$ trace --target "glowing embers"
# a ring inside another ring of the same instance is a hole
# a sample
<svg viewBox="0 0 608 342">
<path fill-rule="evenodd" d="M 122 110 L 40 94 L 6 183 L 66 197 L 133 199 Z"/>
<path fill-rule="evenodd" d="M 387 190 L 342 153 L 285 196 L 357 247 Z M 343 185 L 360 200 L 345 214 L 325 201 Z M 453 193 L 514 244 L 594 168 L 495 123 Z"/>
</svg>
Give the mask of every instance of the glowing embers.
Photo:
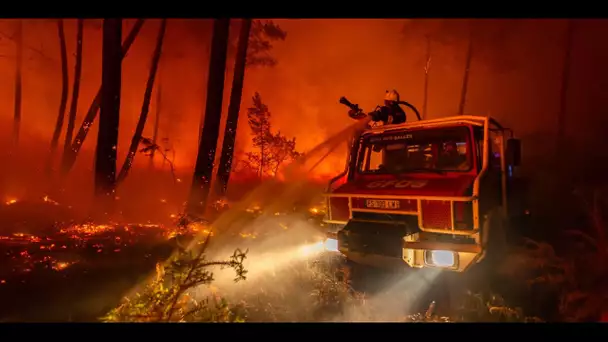
<svg viewBox="0 0 608 342">
<path fill-rule="evenodd" d="M 312 215 L 321 215 L 325 214 L 325 210 L 321 208 L 316 207 L 312 207 L 310 208 L 309 209 L 309 213 Z"/>
<path fill-rule="evenodd" d="M 451 251 L 437 250 L 427 250 L 424 255 L 425 263 L 428 266 L 444 268 L 456 268 L 458 265 L 458 258 L 457 254 Z"/>
<path fill-rule="evenodd" d="M 51 266 L 52 269 L 56 271 L 62 271 L 66 269 L 77 262 L 76 261 L 72 262 L 54 261 Z"/>
<path fill-rule="evenodd" d="M 89 236 L 96 235 L 113 231 L 117 228 L 113 225 L 104 225 L 84 224 L 81 225 L 74 225 L 61 229 L 59 233 L 65 234 L 72 233 L 74 238 L 78 238 L 81 236 Z"/>
</svg>

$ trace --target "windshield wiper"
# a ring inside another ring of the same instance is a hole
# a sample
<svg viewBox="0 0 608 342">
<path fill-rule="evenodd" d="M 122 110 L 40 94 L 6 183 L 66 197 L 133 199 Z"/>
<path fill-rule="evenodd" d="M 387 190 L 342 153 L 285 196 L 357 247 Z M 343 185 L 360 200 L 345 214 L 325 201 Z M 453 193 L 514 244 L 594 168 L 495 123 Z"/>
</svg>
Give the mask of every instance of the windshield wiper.
<svg viewBox="0 0 608 342">
<path fill-rule="evenodd" d="M 420 171 L 436 173 L 437 174 L 444 175 L 445 173 L 445 171 L 437 169 L 420 167 L 422 168 L 408 168 L 401 171 L 402 173 L 415 172 L 420 172 Z"/>
</svg>

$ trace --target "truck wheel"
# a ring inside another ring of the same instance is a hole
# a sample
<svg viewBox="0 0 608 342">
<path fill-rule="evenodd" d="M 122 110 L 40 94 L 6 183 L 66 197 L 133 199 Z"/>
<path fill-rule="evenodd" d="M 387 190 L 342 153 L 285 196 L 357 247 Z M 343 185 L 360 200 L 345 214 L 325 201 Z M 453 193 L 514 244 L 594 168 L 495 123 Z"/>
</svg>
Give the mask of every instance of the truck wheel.
<svg viewBox="0 0 608 342">
<path fill-rule="evenodd" d="M 502 262 L 503 262 L 508 250 L 507 235 L 507 221 L 499 210 L 493 210 L 488 214 L 485 222 L 484 223 L 484 232 L 488 235 L 486 243 L 487 253 L 486 257 L 483 261 L 491 265 L 491 268 L 495 269 L 499 267 Z"/>
<path fill-rule="evenodd" d="M 499 210 L 493 210 L 488 214 L 484 223 L 483 232 L 485 235 L 482 240 L 486 247 L 486 257 L 478 264 L 473 266 L 469 272 L 465 272 L 467 287 L 472 293 L 483 293 L 492 289 L 497 279 L 498 273 L 508 253 L 508 246 L 506 230 L 507 222 Z"/>
</svg>

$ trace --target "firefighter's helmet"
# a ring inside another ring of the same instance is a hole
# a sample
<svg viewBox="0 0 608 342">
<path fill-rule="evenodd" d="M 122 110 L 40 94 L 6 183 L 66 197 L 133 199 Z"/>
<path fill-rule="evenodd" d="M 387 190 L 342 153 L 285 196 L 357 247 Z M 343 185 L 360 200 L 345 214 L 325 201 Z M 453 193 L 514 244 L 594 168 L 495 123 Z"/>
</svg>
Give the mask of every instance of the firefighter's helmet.
<svg viewBox="0 0 608 342">
<path fill-rule="evenodd" d="M 387 89 L 384 100 L 387 101 L 392 101 L 397 102 L 401 100 L 397 91 L 393 89 L 393 90 L 388 91 Z"/>
</svg>

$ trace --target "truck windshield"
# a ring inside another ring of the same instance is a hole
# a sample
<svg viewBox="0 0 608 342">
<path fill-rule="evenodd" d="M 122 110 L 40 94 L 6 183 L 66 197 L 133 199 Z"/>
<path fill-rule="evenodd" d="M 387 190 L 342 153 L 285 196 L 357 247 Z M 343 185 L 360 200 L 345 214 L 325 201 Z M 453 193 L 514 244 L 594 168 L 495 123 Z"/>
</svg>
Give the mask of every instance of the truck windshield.
<svg viewBox="0 0 608 342">
<path fill-rule="evenodd" d="M 403 132 L 388 133 L 364 136 L 362 143 L 363 147 L 358 160 L 358 170 L 363 173 L 386 174 L 395 174 L 411 172 L 417 172 L 470 171 L 472 164 L 471 152 L 469 147 L 470 131 L 468 127 L 457 127 L 434 129 L 415 130 Z"/>
</svg>

